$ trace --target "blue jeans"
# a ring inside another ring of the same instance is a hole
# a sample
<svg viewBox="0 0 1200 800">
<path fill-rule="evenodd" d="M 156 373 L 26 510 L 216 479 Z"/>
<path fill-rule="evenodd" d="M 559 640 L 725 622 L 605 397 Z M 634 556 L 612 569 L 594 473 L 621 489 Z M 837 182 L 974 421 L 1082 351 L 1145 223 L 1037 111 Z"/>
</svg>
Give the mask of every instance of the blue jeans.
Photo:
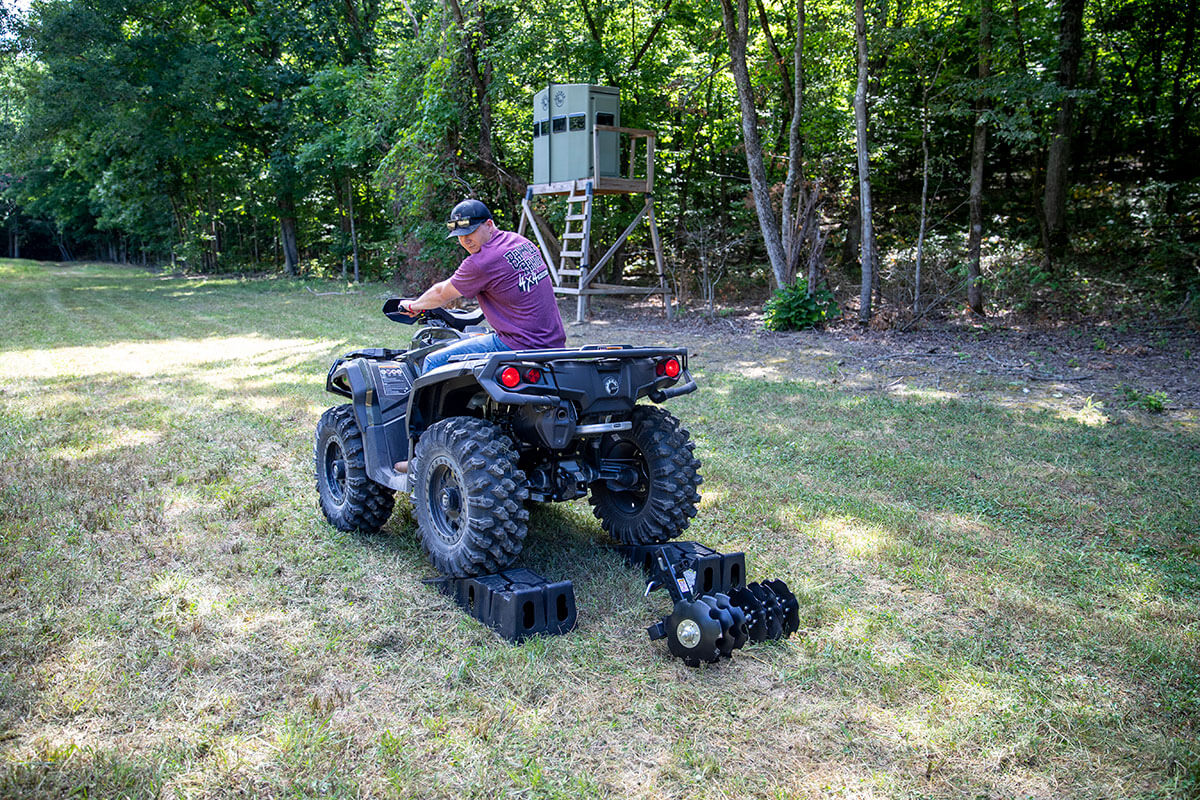
<svg viewBox="0 0 1200 800">
<path fill-rule="evenodd" d="M 467 337 L 425 356 L 422 368 L 422 374 L 426 373 L 447 363 L 451 356 L 464 354 L 502 352 L 511 351 L 509 347 L 503 343 L 495 333 Z"/>
</svg>

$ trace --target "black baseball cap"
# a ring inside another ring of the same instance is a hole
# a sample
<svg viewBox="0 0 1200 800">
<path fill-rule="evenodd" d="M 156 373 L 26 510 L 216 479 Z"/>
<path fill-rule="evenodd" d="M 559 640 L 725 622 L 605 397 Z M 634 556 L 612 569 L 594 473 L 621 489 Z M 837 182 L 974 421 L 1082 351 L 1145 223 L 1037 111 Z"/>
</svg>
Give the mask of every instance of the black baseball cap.
<svg viewBox="0 0 1200 800">
<path fill-rule="evenodd" d="M 446 224 L 450 231 L 447 238 L 466 235 L 475 231 L 483 222 L 494 219 L 486 206 L 477 199 L 468 199 L 460 202 L 453 209 Z"/>
</svg>

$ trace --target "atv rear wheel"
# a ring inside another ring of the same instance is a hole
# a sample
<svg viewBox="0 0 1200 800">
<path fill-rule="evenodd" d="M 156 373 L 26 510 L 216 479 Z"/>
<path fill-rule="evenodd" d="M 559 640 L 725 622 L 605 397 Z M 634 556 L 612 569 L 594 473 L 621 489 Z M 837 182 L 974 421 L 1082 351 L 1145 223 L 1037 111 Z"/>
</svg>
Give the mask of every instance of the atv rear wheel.
<svg viewBox="0 0 1200 800">
<path fill-rule="evenodd" d="M 414 482 L 413 501 L 424 549 L 438 572 L 450 577 L 465 577 L 498 572 L 508 566 L 520 553 L 527 530 L 528 513 L 523 504 L 528 496 L 524 473 L 517 468 L 517 455 L 509 439 L 492 423 L 472 417 L 452 417 L 431 425 L 418 440 L 411 469 Z"/>
<path fill-rule="evenodd" d="M 605 531 L 622 543 L 637 545 L 659 543 L 678 537 L 697 513 L 700 462 L 693 455 L 694 444 L 690 441 L 689 434 L 670 413 L 658 407 L 638 406 L 633 410 L 631 430 L 607 435 L 600 443 L 601 465 L 616 466 L 629 477 L 622 481 L 602 480 L 592 484 L 589 500 Z"/>
<path fill-rule="evenodd" d="M 367 476 L 362 437 L 352 406 L 348 404 L 329 408 L 322 416 L 316 428 L 314 451 L 314 463 L 320 507 L 328 521 L 338 530 L 377 533 L 390 517 L 394 503 L 393 490 L 373 481 Z"/>
</svg>

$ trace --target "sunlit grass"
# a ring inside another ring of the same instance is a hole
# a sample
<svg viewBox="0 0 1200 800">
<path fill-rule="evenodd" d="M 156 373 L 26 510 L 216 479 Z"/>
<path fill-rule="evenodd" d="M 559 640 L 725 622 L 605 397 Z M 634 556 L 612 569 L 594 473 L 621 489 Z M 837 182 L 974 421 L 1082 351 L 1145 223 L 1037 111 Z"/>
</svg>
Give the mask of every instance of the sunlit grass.
<svg viewBox="0 0 1200 800">
<path fill-rule="evenodd" d="M 1099 406 L 1070 411 L 1005 407 L 954 391 L 886 394 L 787 378 L 786 363 L 704 364 L 700 391 L 669 404 L 691 431 L 706 474 L 700 512 L 686 535 L 723 551 L 745 550 L 751 579 L 784 577 L 800 599 L 801 632 L 788 641 L 748 648 L 715 669 L 689 670 L 645 637 L 645 627 L 669 610 L 662 593 L 642 598 L 642 579 L 609 550 L 585 502 L 534 509 L 523 565 L 575 583 L 580 627 L 568 636 L 507 645 L 421 582 L 430 575 L 404 499 L 380 537 L 336 533 L 315 509 L 311 472 L 312 426 L 333 398 L 322 391 L 331 358 L 356 346 L 403 346 L 406 333 L 377 314 L 386 286 L 319 298 L 295 281 L 179 278 L 109 267 L 0 261 L 0 460 L 0 796 L 527 797 L 1189 797 L 1200 787 L 1195 721 L 1200 717 L 1199 434 L 1107 419 Z"/>
</svg>

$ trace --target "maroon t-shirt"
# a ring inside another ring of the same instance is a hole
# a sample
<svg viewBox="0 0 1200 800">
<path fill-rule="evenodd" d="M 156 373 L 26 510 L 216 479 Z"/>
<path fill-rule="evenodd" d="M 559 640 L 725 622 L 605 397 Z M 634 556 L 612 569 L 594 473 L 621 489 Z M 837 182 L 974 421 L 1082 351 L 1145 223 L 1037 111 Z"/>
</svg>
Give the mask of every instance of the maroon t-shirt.
<svg viewBox="0 0 1200 800">
<path fill-rule="evenodd" d="M 450 279 L 452 285 L 466 298 L 476 298 L 489 323 L 504 344 L 515 350 L 562 348 L 565 343 L 565 333 L 557 305 L 548 269 L 540 251 L 532 242 L 514 232 L 499 230 L 479 252 L 466 257 Z"/>
</svg>

